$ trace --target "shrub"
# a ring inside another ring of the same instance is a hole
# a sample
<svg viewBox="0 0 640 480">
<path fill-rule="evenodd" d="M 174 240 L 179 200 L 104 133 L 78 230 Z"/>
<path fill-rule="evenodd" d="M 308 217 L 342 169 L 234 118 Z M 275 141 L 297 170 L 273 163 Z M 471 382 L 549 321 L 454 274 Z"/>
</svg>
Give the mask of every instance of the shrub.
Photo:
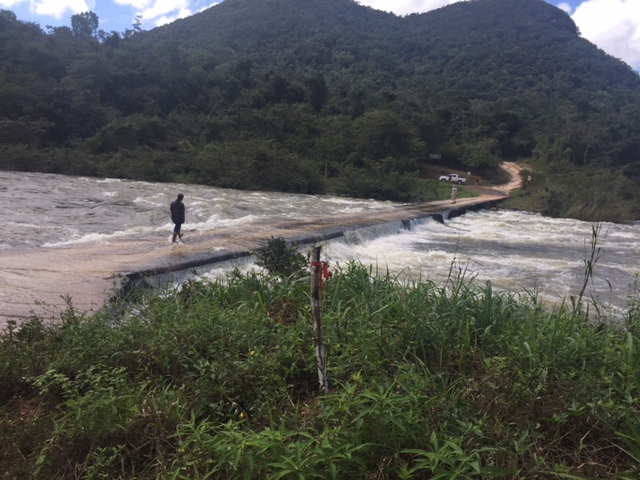
<svg viewBox="0 0 640 480">
<path fill-rule="evenodd" d="M 256 253 L 256 264 L 261 267 L 265 268 L 270 274 L 284 277 L 295 276 L 300 276 L 308 263 L 307 259 L 300 253 L 297 247 L 293 245 L 288 246 L 285 240 L 280 237 L 276 238 L 272 237 L 264 248 Z"/>
</svg>

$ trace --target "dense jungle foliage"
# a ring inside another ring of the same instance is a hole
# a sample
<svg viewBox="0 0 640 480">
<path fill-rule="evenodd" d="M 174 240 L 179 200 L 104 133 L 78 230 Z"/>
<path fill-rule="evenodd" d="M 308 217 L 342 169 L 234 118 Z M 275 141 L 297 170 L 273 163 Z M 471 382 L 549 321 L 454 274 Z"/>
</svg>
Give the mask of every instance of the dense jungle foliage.
<svg viewBox="0 0 640 480">
<path fill-rule="evenodd" d="M 470 171 L 489 180 L 498 179 L 501 160 L 525 161 L 527 187 L 513 204 L 552 215 L 591 219 L 626 220 L 640 218 L 640 76 L 629 67 L 581 38 L 569 15 L 541 0 L 478 0 L 462 2 L 424 14 L 400 17 L 362 6 L 351 0 L 227 0 L 203 12 L 150 31 L 141 31 L 139 21 L 127 32 L 103 32 L 93 12 L 72 16 L 71 27 L 47 28 L 19 21 L 11 11 L 0 11 L 0 168 L 169 181 L 195 182 L 224 187 L 315 193 L 331 193 L 406 201 L 429 198 L 427 177 L 446 170 Z"/>
</svg>

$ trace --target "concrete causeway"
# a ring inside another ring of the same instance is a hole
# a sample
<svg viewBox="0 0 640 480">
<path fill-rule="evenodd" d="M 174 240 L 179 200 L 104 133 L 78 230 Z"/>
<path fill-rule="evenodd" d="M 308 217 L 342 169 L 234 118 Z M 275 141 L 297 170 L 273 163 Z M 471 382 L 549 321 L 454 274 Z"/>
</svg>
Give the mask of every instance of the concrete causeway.
<svg viewBox="0 0 640 480">
<path fill-rule="evenodd" d="M 116 291 L 142 279 L 188 271 L 196 268 L 250 255 L 264 246 L 271 237 L 282 237 L 288 242 L 298 244 L 313 244 L 341 237 L 346 232 L 371 226 L 432 216 L 437 220 L 462 214 L 468 209 L 488 208 L 507 198 L 508 194 L 502 191 L 486 189 L 480 197 L 459 199 L 454 206 L 450 200 L 412 204 L 362 213 L 272 221 L 244 226 L 226 227 L 204 232 L 188 232 L 184 244 L 171 245 L 164 234 L 153 239 L 114 242 L 109 244 L 92 244 L 0 252 L 0 286 L 0 329 L 4 328 L 10 319 L 19 323 L 33 315 L 51 321 L 59 319 L 66 306 L 66 299 L 71 299 L 76 310 L 89 315 L 103 307 Z"/>
</svg>

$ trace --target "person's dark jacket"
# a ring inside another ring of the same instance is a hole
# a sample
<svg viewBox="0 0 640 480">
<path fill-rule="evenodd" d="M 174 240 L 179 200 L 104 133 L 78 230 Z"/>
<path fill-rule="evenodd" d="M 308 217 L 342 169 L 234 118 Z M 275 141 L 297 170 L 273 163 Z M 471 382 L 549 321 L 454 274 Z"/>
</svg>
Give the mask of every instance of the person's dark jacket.
<svg viewBox="0 0 640 480">
<path fill-rule="evenodd" d="M 183 202 L 178 200 L 173 201 L 170 206 L 171 218 L 172 222 L 177 223 L 185 223 L 185 207 Z"/>
</svg>

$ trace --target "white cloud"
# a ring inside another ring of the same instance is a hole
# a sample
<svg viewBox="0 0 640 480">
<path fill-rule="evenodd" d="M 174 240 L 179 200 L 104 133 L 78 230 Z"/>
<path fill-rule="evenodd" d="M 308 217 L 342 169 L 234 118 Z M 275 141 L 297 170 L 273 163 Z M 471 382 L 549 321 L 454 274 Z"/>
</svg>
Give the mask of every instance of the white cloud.
<svg viewBox="0 0 640 480">
<path fill-rule="evenodd" d="M 0 0 L 0 6 L 5 7 L 12 7 L 17 4 L 22 2 L 24 0 Z"/>
<path fill-rule="evenodd" d="M 157 26 L 163 25 L 171 22 L 179 18 L 183 18 L 192 15 L 193 12 L 190 7 L 190 0 L 114 0 L 117 4 L 130 6 L 137 10 L 136 15 L 141 15 L 143 22 L 150 22 Z"/>
<path fill-rule="evenodd" d="M 564 1 L 558 3 L 557 7 L 570 14 L 573 10 L 572 18 L 584 37 L 608 53 L 623 60 L 636 69 L 640 69 L 640 0 L 583 0 L 582 2 Z M 359 0 L 360 4 L 399 15 L 404 15 L 412 13 L 422 13 L 464 0 Z M 580 3 L 574 10 L 571 6 Z"/>
<path fill-rule="evenodd" d="M 357 3 L 376 9 L 394 13 L 398 15 L 404 15 L 412 13 L 422 13 L 464 0 L 361 0 Z"/>
<path fill-rule="evenodd" d="M 164 15 L 167 15 L 173 12 L 183 10 L 187 10 L 188 4 L 187 0 L 155 0 L 152 4 L 140 12 L 144 19 L 155 19 Z"/>
<path fill-rule="evenodd" d="M 95 1 L 75 0 L 37 0 L 31 2 L 30 6 L 32 11 L 33 11 L 39 15 L 48 15 L 57 18 L 61 18 L 64 13 L 68 10 L 74 14 L 83 12 L 87 12 L 94 9 L 95 5 Z"/>
<path fill-rule="evenodd" d="M 640 68 L 640 0 L 587 0 L 577 7 L 572 17 L 584 37 L 600 47 L 608 53 L 623 60 L 636 69 Z"/>
<path fill-rule="evenodd" d="M 153 3 L 153 1 L 151 0 L 114 0 L 116 4 L 128 6 L 131 6 L 138 10 L 141 10 L 147 8 L 147 6 Z"/>
<path fill-rule="evenodd" d="M 211 2 L 210 2 L 199 8 L 197 13 L 200 13 L 210 8 L 215 5 L 219 4 L 223 0 L 215 0 Z"/>
<path fill-rule="evenodd" d="M 159 17 L 155 18 L 155 26 L 161 26 L 170 23 L 180 18 L 184 18 L 192 15 L 193 13 L 188 8 L 180 10 L 177 14 L 171 16 L 163 15 Z"/>
</svg>

